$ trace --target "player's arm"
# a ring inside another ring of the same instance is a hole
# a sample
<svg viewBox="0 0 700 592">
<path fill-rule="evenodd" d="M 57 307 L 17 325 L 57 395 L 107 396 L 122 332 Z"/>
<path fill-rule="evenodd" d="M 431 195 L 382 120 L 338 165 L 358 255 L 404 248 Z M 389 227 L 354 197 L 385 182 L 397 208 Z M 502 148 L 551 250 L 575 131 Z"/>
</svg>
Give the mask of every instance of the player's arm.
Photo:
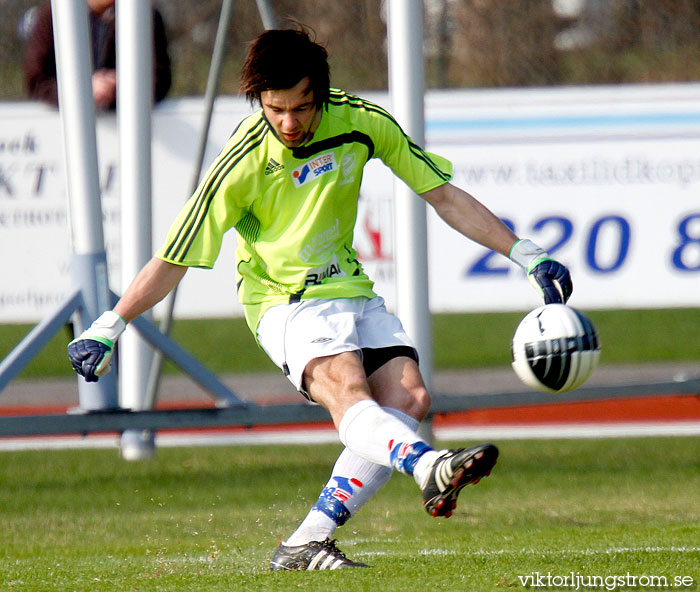
<svg viewBox="0 0 700 592">
<path fill-rule="evenodd" d="M 445 222 L 468 238 L 507 257 L 511 248 L 518 238 L 503 222 L 475 198 L 466 192 L 448 182 L 422 194 L 421 197 L 431 205 Z"/>
<path fill-rule="evenodd" d="M 181 280 L 188 268 L 184 266 L 175 265 L 154 257 L 139 273 L 129 286 L 113 310 L 104 312 L 90 327 L 68 344 L 68 354 L 73 368 L 89 382 L 96 381 L 111 369 L 111 359 L 116 341 L 125 329 L 127 323 L 151 308 L 165 297 Z"/>
<path fill-rule="evenodd" d="M 131 283 L 128 288 L 114 308 L 114 312 L 122 317 L 127 323 L 151 308 L 165 297 L 170 291 L 176 287 L 186 273 L 188 267 L 167 262 L 159 258 L 155 257 L 148 262 Z"/>
<path fill-rule="evenodd" d="M 480 202 L 468 193 L 450 183 L 446 183 L 421 194 L 422 198 L 433 206 L 443 220 L 466 237 L 507 257 L 526 270 L 529 279 L 542 293 L 545 303 L 566 302 L 572 293 L 572 283 L 568 269 L 560 263 L 550 258 L 546 251 L 528 239 L 521 240 L 496 216 Z"/>
</svg>

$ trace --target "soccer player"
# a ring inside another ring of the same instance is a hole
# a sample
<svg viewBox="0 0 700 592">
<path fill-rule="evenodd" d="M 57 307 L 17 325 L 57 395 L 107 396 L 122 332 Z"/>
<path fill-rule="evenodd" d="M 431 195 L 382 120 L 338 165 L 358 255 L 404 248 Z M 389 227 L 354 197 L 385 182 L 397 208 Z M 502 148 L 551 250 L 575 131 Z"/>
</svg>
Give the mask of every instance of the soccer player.
<svg viewBox="0 0 700 592">
<path fill-rule="evenodd" d="M 67 348 L 74 370 L 92 382 L 108 371 L 114 344 L 128 322 L 157 303 L 181 280 L 189 266 L 212 268 L 226 230 L 236 228 L 238 297 L 244 306 L 246 320 L 258 343 L 303 395 L 329 411 L 345 447 L 332 470 L 330 480 L 297 530 L 275 550 L 271 563 L 272 570 L 319 570 L 366 566 L 346 558 L 330 537 L 388 480 L 393 470 L 413 477 L 420 488 L 425 509 L 431 516 L 451 516 L 461 488 L 490 474 L 499 453 L 492 443 L 456 450 L 434 450 L 415 433 L 420 421 L 429 411 L 430 397 L 421 377 L 416 351 L 397 317 L 388 313 L 359 261 L 352 243 L 362 171 L 369 158 L 379 158 L 435 209 L 444 220 L 468 238 L 498 252 L 520 265 L 543 293 L 545 302 L 565 302 L 573 289 L 568 270 L 530 240 L 520 240 L 500 220 L 472 196 L 450 184 L 451 163 L 416 146 L 384 108 L 330 86 L 326 51 L 301 27 L 296 30 L 266 30 L 251 44 L 242 72 L 241 91 L 262 109 L 243 119 L 172 226 L 163 245 L 127 289 L 113 311 L 106 311 Z"/>
</svg>

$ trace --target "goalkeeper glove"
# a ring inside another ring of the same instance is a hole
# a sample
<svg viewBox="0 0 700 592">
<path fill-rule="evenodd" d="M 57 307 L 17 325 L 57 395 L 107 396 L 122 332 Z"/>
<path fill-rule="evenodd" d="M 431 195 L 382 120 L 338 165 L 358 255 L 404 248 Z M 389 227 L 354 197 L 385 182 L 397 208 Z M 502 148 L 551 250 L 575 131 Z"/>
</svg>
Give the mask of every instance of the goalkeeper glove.
<svg viewBox="0 0 700 592">
<path fill-rule="evenodd" d="M 545 304 L 558 303 L 566 303 L 571 295 L 573 287 L 569 271 L 564 265 L 550 258 L 546 251 L 527 238 L 516 242 L 511 249 L 509 258 L 525 270 L 531 284 L 543 294 Z"/>
<path fill-rule="evenodd" d="M 107 310 L 86 330 L 78 337 L 68 344 L 68 356 L 75 371 L 85 378 L 86 382 L 95 382 L 102 376 L 108 373 L 111 369 L 111 359 L 116 341 L 126 327 L 126 323 L 119 314 Z"/>
</svg>

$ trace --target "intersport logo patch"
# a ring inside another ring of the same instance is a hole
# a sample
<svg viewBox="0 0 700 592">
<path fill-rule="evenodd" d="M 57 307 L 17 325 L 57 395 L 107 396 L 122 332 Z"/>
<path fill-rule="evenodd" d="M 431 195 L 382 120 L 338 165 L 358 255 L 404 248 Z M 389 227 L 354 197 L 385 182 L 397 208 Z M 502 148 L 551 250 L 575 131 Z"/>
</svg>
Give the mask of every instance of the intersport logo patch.
<svg viewBox="0 0 700 592">
<path fill-rule="evenodd" d="M 316 157 L 299 166 L 291 171 L 291 175 L 295 186 L 299 187 L 327 173 L 338 170 L 338 166 L 333 153 L 331 152 Z"/>
</svg>

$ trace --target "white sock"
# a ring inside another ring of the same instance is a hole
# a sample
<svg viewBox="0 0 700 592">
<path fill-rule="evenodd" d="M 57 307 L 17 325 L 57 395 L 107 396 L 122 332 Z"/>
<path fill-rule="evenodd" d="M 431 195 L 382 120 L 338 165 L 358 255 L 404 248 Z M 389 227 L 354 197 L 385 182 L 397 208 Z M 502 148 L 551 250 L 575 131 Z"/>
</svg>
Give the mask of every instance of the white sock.
<svg viewBox="0 0 700 592">
<path fill-rule="evenodd" d="M 438 451 L 432 450 L 423 454 L 418 460 L 414 468 L 413 476 L 422 491 L 427 484 L 434 462 L 443 454 L 444 450 Z"/>
<path fill-rule="evenodd" d="M 353 453 L 346 447 L 338 458 L 333 468 L 331 476 L 315 504 L 297 529 L 284 544 L 288 546 L 298 546 L 313 541 L 321 541 L 332 536 L 336 529 L 343 524 L 359 510 L 390 478 L 392 471 L 391 469 L 366 460 Z"/>
<path fill-rule="evenodd" d="M 416 433 L 421 423 L 416 419 L 397 409 L 389 407 L 381 407 L 385 412 L 392 415 L 398 419 L 408 427 Z"/>
<path fill-rule="evenodd" d="M 317 502 L 293 534 L 283 543 L 287 546 L 300 546 L 312 541 L 322 541 L 332 536 L 338 526 L 338 517 L 333 518 L 326 513 L 330 508 L 328 504 L 323 504 L 326 511 L 319 509 L 325 495 L 331 495 L 338 499 L 349 513 L 351 517 L 388 481 L 392 473 L 392 469 L 366 460 L 345 448 L 335 463 L 331 477 Z M 391 408 L 382 408 L 414 431 L 420 426 L 418 421 L 399 410 Z M 344 523 L 349 517 L 340 521 Z"/>
<path fill-rule="evenodd" d="M 311 510 L 296 530 L 283 544 L 291 547 L 304 545 L 311 541 L 323 541 L 327 538 L 330 538 L 337 526 L 333 519 L 322 512 Z"/>
<path fill-rule="evenodd" d="M 419 486 L 421 490 L 426 486 L 432 467 L 436 459 L 441 455 L 443 451 L 430 450 L 424 453 L 417 461 L 414 469 L 413 476 L 416 482 Z M 392 414 L 403 422 L 411 429 L 417 432 L 420 425 L 419 421 L 397 409 L 386 407 L 381 407 L 388 413 Z"/>
<path fill-rule="evenodd" d="M 344 445 L 359 456 L 369 461 L 387 467 L 392 467 L 390 455 L 392 447 L 397 443 L 404 443 L 409 445 L 418 442 L 423 442 L 419 436 L 392 413 L 388 413 L 372 400 L 364 400 L 357 403 L 348 409 L 341 420 L 338 429 L 340 438 Z"/>
<path fill-rule="evenodd" d="M 421 490 L 425 488 L 434 463 L 445 450 L 440 451 L 430 450 L 422 455 L 416 463 L 413 474 L 414 479 L 419 486 Z M 397 409 L 386 407 L 382 407 L 386 412 L 391 414 L 399 419 L 411 429 L 417 432 L 420 425 L 419 421 Z"/>
</svg>

